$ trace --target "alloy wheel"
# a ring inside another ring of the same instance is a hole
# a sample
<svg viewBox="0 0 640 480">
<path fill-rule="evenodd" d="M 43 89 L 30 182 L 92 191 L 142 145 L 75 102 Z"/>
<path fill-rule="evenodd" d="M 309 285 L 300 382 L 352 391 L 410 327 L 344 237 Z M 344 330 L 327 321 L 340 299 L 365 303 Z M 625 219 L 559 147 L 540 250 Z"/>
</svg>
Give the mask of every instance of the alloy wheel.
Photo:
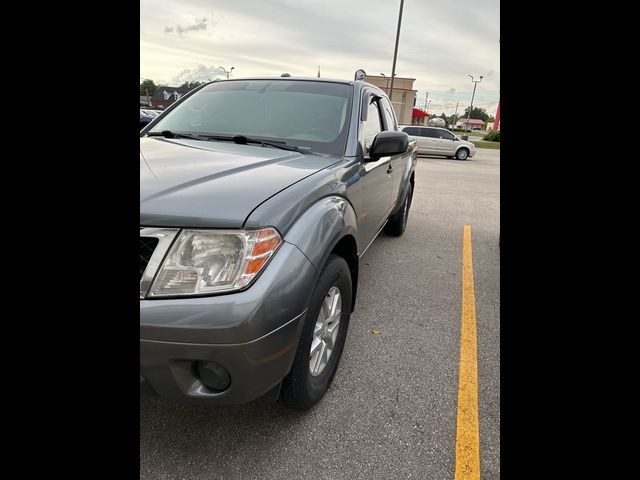
<svg viewBox="0 0 640 480">
<path fill-rule="evenodd" d="M 310 351 L 309 369 L 312 376 L 317 376 L 324 370 L 333 352 L 340 324 L 342 302 L 340 291 L 337 287 L 333 286 L 329 290 L 322 304 L 315 326 Z"/>
</svg>

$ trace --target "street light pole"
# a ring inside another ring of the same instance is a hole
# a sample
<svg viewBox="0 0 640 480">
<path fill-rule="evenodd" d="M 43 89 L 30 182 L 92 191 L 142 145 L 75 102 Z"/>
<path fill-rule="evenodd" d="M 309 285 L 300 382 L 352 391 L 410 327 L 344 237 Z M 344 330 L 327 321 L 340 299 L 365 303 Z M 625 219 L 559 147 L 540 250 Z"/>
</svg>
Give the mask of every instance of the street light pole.
<svg viewBox="0 0 640 480">
<path fill-rule="evenodd" d="M 389 91 L 389 77 L 387 77 L 384 73 L 380 73 L 380 75 L 386 79 L 386 92 L 388 95 Z"/>
<path fill-rule="evenodd" d="M 468 114 L 467 121 L 465 124 L 464 134 L 466 134 L 468 124 L 470 119 L 470 115 L 473 107 L 473 102 L 477 85 L 477 83 L 480 83 L 483 77 L 484 76 L 479 76 L 480 80 L 477 81 L 472 78 L 474 78 L 472 75 L 468 75 L 472 80 L 473 83 L 474 81 L 474 87 L 472 95 L 471 103 Z"/>
<path fill-rule="evenodd" d="M 387 77 L 384 73 L 380 73 L 380 75 L 386 79 L 386 92 L 389 96 L 390 99 L 391 97 L 391 96 L 389 92 L 389 77 Z M 397 76 L 397 74 L 393 74 L 393 76 Z"/>
<path fill-rule="evenodd" d="M 390 88 L 389 97 L 393 105 L 392 97 L 394 81 L 396 64 L 397 56 L 397 52 L 398 48 L 400 31 L 404 0 L 401 0 L 400 5 L 398 21 L 397 30 L 393 61 Z"/>
<path fill-rule="evenodd" d="M 224 74 L 225 72 L 228 80 L 229 78 L 229 74 L 233 71 L 235 67 L 231 67 L 231 68 L 228 72 L 224 67 L 220 66 L 218 67 L 223 70 Z"/>
</svg>

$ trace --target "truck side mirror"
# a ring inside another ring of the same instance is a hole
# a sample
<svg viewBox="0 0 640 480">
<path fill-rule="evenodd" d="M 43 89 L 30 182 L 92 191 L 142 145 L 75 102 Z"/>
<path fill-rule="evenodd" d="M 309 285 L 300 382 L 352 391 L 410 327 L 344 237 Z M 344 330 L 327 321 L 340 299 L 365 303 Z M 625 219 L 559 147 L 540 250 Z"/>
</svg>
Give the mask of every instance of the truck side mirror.
<svg viewBox="0 0 640 480">
<path fill-rule="evenodd" d="M 371 161 L 375 161 L 382 157 L 400 154 L 407 151 L 409 144 L 409 137 L 405 132 L 395 131 L 382 131 L 374 138 L 369 151 L 369 156 Z"/>
</svg>

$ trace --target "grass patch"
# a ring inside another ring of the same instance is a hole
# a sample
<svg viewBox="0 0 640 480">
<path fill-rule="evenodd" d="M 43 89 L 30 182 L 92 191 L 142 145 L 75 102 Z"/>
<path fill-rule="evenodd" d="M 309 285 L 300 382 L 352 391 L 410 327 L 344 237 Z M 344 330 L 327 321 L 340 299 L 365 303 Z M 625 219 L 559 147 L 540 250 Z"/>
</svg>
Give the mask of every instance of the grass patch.
<svg viewBox="0 0 640 480">
<path fill-rule="evenodd" d="M 470 142 L 473 143 L 476 147 L 477 148 L 500 149 L 500 142 L 484 141 L 474 141 Z"/>
</svg>

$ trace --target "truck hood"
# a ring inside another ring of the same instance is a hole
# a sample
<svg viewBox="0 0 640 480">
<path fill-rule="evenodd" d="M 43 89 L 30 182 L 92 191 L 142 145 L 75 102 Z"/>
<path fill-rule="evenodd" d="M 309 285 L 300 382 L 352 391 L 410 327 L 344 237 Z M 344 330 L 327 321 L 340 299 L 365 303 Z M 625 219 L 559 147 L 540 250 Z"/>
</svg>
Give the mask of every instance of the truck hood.
<svg viewBox="0 0 640 480">
<path fill-rule="evenodd" d="M 230 142 L 213 142 L 145 137 L 140 139 L 140 226 L 155 226 L 233 228 L 241 227 L 251 211 L 270 197 L 293 184 L 339 161 L 338 158 L 292 152 L 274 148 L 249 145 L 240 145 Z"/>
</svg>

